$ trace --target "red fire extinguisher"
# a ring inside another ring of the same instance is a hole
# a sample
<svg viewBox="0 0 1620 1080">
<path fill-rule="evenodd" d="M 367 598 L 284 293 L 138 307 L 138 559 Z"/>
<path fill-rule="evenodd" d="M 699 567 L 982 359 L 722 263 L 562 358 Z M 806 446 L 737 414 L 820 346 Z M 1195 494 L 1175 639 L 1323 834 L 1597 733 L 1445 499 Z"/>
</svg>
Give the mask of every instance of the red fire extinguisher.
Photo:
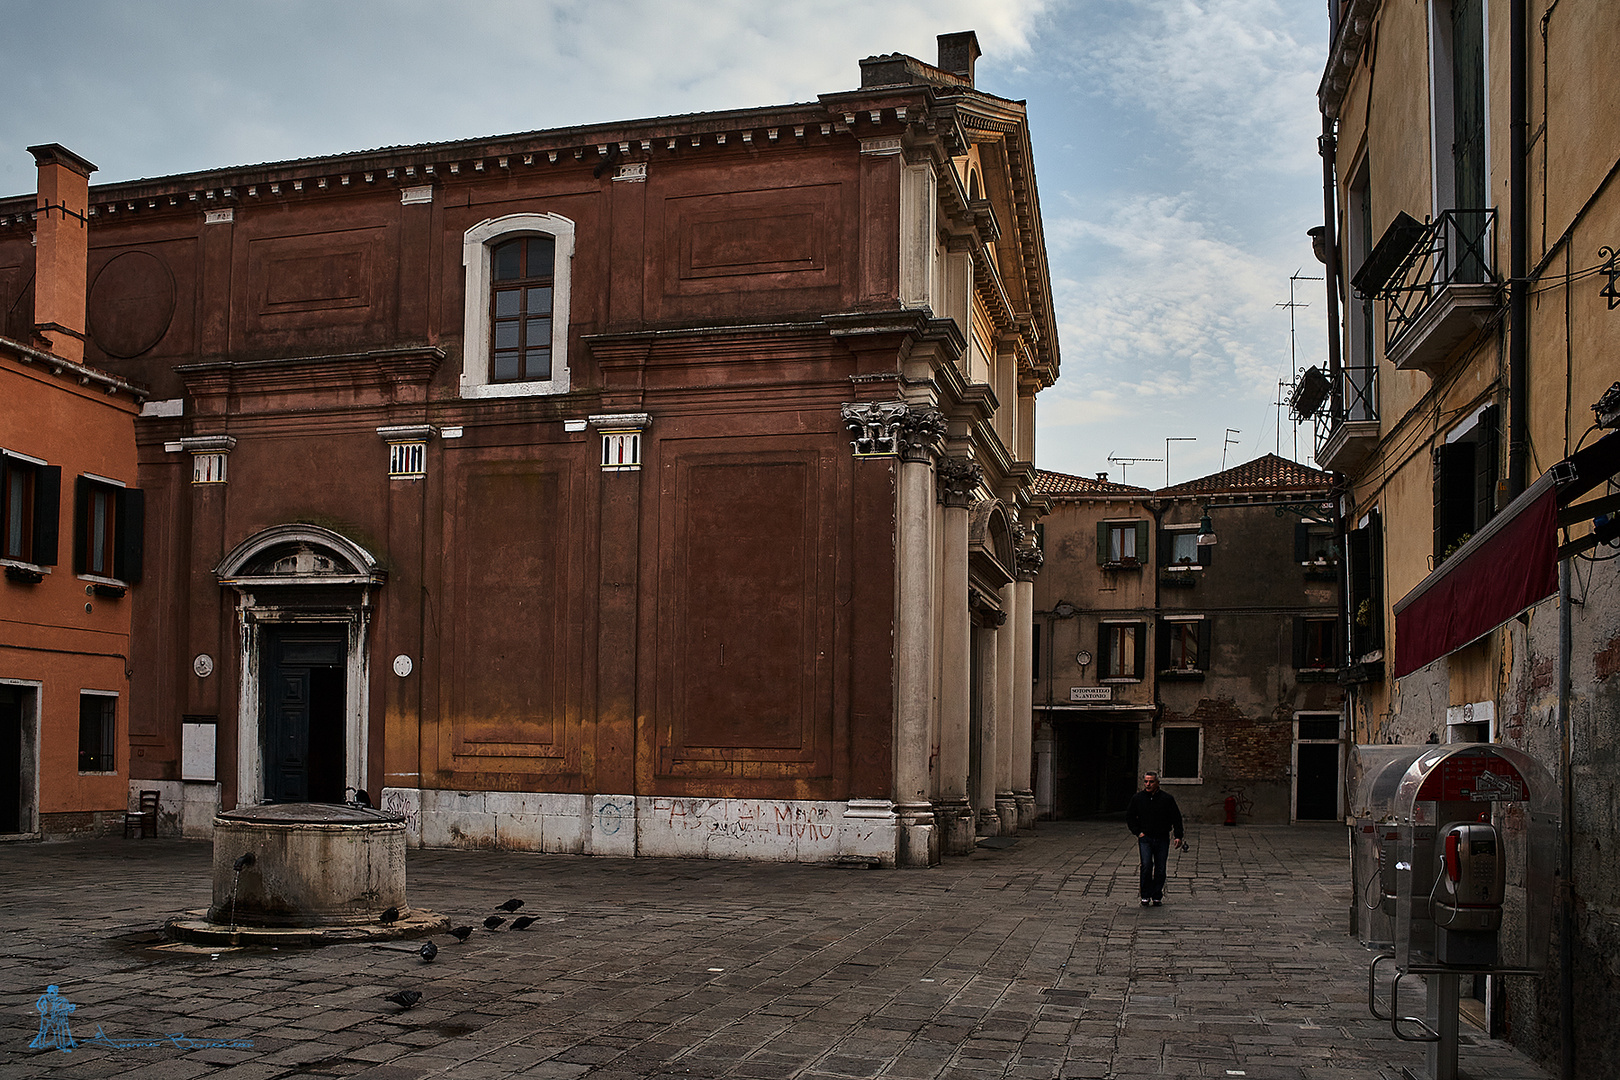
<svg viewBox="0 0 1620 1080">
<path fill-rule="evenodd" d="M 1235 826 L 1237 822 L 1237 808 L 1238 804 L 1235 796 L 1230 795 L 1224 800 L 1225 818 L 1225 826 Z"/>
</svg>

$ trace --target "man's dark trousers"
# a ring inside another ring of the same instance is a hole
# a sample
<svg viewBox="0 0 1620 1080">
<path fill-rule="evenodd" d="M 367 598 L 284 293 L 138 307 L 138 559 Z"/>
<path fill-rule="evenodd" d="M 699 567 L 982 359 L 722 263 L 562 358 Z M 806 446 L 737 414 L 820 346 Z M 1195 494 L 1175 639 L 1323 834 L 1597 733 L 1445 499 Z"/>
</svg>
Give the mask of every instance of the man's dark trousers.
<svg viewBox="0 0 1620 1080">
<path fill-rule="evenodd" d="M 1171 840 L 1167 837 L 1162 839 L 1139 838 L 1140 868 L 1140 897 L 1145 900 L 1162 901 L 1166 882 L 1167 862 Z"/>
</svg>

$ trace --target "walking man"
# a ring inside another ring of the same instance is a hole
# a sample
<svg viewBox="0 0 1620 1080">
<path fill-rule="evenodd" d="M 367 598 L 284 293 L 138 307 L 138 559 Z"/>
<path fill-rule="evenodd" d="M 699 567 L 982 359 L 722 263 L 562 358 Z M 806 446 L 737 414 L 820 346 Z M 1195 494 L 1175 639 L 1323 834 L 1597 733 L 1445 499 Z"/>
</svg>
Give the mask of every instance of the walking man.
<svg viewBox="0 0 1620 1080">
<path fill-rule="evenodd" d="M 1175 846 L 1185 849 L 1183 819 L 1174 797 L 1160 790 L 1158 775 L 1149 771 L 1144 775 L 1143 790 L 1134 795 L 1127 807 L 1127 826 L 1138 839 L 1140 860 L 1140 905 L 1144 907 L 1162 905 L 1166 876 L 1166 864 L 1173 837 Z"/>
</svg>

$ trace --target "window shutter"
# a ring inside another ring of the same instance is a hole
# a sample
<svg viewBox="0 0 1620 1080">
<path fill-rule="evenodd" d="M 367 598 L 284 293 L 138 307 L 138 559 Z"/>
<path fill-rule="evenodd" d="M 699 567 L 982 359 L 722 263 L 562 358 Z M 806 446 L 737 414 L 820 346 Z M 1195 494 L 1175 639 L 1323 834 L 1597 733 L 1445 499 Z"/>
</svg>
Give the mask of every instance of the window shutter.
<svg viewBox="0 0 1620 1080">
<path fill-rule="evenodd" d="M 1109 561 L 1109 524 L 1105 522 L 1099 522 L 1097 526 L 1097 564 L 1104 564 Z"/>
<path fill-rule="evenodd" d="M 1133 659 L 1134 667 L 1130 675 L 1138 678 L 1142 677 L 1145 669 L 1145 653 L 1148 624 L 1138 624 L 1135 636 L 1135 654 Z M 1145 522 L 1141 527 L 1145 528 Z"/>
<path fill-rule="evenodd" d="M 1310 531 L 1308 522 L 1302 521 L 1295 524 L 1294 533 L 1294 559 L 1296 563 L 1306 563 L 1311 561 L 1310 544 Z"/>
<path fill-rule="evenodd" d="M 1369 541 L 1368 545 L 1370 571 L 1368 585 L 1368 592 L 1372 601 L 1372 649 L 1382 649 L 1384 640 L 1382 623 L 1383 581 L 1383 552 L 1381 514 L 1375 509 L 1369 513 Z"/>
<path fill-rule="evenodd" d="M 1197 667 L 1203 671 L 1208 671 L 1212 665 L 1211 641 L 1212 627 L 1212 619 L 1204 618 L 1198 623 L 1198 648 Z"/>
<path fill-rule="evenodd" d="M 1149 529 L 1147 520 L 1136 521 L 1136 549 L 1138 561 L 1145 565 L 1149 563 Z"/>
<path fill-rule="evenodd" d="M 85 572 L 87 558 L 86 543 L 86 532 L 88 516 L 88 506 L 91 482 L 81 475 L 75 478 L 73 528 L 73 570 L 76 574 Z"/>
<path fill-rule="evenodd" d="M 1474 486 L 1476 501 L 1474 513 L 1474 527 L 1476 531 L 1496 514 L 1495 492 L 1499 471 L 1498 460 L 1499 448 L 1499 407 L 1493 405 L 1484 410 L 1478 423 Z"/>
<path fill-rule="evenodd" d="M 113 557 L 113 577 L 128 583 L 138 583 L 142 578 L 144 543 L 144 490 L 124 488 L 117 492 L 117 532 Z"/>
<path fill-rule="evenodd" d="M 1297 669 L 1305 667 L 1307 638 L 1306 631 L 1306 619 L 1302 616 L 1294 616 L 1293 621 L 1293 667 Z"/>
<path fill-rule="evenodd" d="M 1157 556 L 1159 566 L 1163 567 L 1172 565 L 1174 559 L 1173 542 L 1174 533 L 1161 527 L 1158 533 Z"/>
<path fill-rule="evenodd" d="M 36 467 L 34 482 L 33 534 L 32 538 L 31 561 L 37 565 L 56 565 L 58 561 L 58 539 L 60 520 L 61 467 L 48 465 Z"/>
</svg>

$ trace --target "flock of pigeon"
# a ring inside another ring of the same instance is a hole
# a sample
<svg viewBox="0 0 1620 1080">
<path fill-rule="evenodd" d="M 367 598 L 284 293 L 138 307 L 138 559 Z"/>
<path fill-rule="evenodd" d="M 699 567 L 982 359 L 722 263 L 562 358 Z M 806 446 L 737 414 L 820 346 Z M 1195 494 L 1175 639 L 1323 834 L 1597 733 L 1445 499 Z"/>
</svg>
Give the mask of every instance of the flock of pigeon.
<svg viewBox="0 0 1620 1080">
<path fill-rule="evenodd" d="M 422 1000 L 422 992 L 414 990 L 400 990 L 383 998 L 405 1010 L 412 1008 Z M 422 962 L 431 964 L 438 955 L 439 948 L 432 940 L 425 941 L 419 951 Z M 486 932 L 496 932 L 507 923 L 506 916 L 491 913 L 482 923 Z M 525 931 L 537 921 L 537 917 L 525 915 L 512 918 L 510 925 L 510 930 Z M 475 930 L 472 925 L 461 925 L 447 931 L 459 943 L 465 943 Z M 510 914 L 514 913 L 525 904 L 522 899 L 513 898 L 498 906 L 496 910 Z M 386 926 L 399 920 L 400 914 L 398 908 L 390 907 L 379 915 L 379 921 Z"/>
</svg>

